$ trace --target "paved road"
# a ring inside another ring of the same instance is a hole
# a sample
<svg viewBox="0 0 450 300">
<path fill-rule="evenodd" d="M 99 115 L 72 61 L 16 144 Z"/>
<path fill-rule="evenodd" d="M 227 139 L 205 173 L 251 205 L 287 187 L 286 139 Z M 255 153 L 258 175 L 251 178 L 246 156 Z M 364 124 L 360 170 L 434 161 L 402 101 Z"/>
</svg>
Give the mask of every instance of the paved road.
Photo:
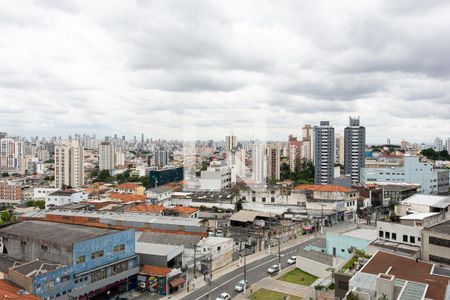
<svg viewBox="0 0 450 300">
<path fill-rule="evenodd" d="M 185 300 L 193 300 L 208 299 L 209 297 L 209 292 L 211 292 L 211 297 L 210 299 L 215 300 L 221 293 L 226 292 L 232 297 L 236 296 L 237 294 L 234 290 L 234 286 L 241 280 L 243 279 L 243 272 L 244 268 L 241 267 L 227 274 L 222 276 L 216 280 L 213 280 L 210 286 L 205 286 L 189 294 L 182 299 Z M 273 254 L 260 259 L 249 264 L 247 264 L 247 279 L 250 285 L 255 283 L 270 275 L 267 273 L 267 269 L 274 264 L 278 264 L 278 256 L 277 247 L 273 247 Z M 288 266 L 287 261 L 289 257 L 297 254 L 299 249 L 309 241 L 305 241 L 297 245 L 281 251 L 282 257 L 281 256 L 282 269 Z"/>
</svg>

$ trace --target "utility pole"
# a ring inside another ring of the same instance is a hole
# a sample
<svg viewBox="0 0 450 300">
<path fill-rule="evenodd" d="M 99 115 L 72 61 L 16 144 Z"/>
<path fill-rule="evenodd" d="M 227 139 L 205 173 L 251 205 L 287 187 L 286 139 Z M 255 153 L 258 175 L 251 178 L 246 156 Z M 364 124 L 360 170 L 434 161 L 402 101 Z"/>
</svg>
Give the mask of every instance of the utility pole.
<svg viewBox="0 0 450 300">
<path fill-rule="evenodd" d="M 196 272 L 196 251 L 197 247 L 195 244 L 194 249 L 194 279 L 197 279 Z"/>
<path fill-rule="evenodd" d="M 279 269 L 280 273 L 281 271 L 281 256 L 280 245 L 281 247 L 280 241 L 280 237 L 278 237 L 278 253 Z"/>
<path fill-rule="evenodd" d="M 247 269 L 246 271 L 246 254 L 245 243 L 244 245 L 243 252 L 242 254 L 241 240 L 240 243 L 240 249 L 243 257 L 244 263 L 244 293 L 246 290 L 246 284 L 247 280 L 246 273 Z"/>
</svg>

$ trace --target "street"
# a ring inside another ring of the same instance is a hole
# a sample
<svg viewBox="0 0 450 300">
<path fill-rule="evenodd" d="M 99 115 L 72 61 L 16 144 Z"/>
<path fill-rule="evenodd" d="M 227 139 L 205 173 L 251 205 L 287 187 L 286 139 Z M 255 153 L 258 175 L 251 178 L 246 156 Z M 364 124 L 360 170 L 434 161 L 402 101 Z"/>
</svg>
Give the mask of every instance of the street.
<svg viewBox="0 0 450 300">
<path fill-rule="evenodd" d="M 213 273 L 213 280 L 210 286 L 207 285 L 189 294 L 181 299 L 186 300 L 208 299 L 210 291 L 212 300 L 216 299 L 220 294 L 224 292 L 228 293 L 231 297 L 235 297 L 238 293 L 234 291 L 234 287 L 243 277 L 244 267 L 242 266 L 227 274 L 222 276 L 215 281 Z M 278 254 L 277 247 L 272 247 L 272 254 L 251 263 L 247 264 L 247 278 L 249 285 L 251 285 L 270 275 L 267 273 L 267 269 L 274 264 L 278 264 Z M 309 242 L 304 240 L 304 242 L 281 251 L 281 259 L 282 269 L 288 266 L 287 261 L 290 257 L 297 254 L 299 249 Z"/>
</svg>

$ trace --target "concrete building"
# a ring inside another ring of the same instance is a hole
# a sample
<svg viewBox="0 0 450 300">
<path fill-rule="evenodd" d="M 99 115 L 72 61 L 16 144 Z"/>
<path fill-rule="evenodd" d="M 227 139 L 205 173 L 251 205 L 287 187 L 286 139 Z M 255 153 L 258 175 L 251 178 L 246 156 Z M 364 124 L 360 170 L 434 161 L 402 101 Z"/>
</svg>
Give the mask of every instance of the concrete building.
<svg viewBox="0 0 450 300">
<path fill-rule="evenodd" d="M 219 190 L 229 188 L 231 187 L 231 168 L 224 163 L 224 161 L 213 161 L 207 170 L 201 171 L 200 186 L 201 190 Z"/>
<path fill-rule="evenodd" d="M 445 221 L 429 227 L 422 230 L 421 251 L 421 259 L 432 262 L 438 264 L 445 264 L 450 266 L 450 219 Z"/>
<path fill-rule="evenodd" d="M 450 196 L 440 196 L 419 194 L 415 194 L 410 197 L 402 201 L 395 206 L 395 214 L 398 216 L 405 216 L 409 214 L 422 213 L 434 213 L 439 212 L 444 213 L 449 211 L 450 203 Z"/>
<path fill-rule="evenodd" d="M 152 188 L 147 190 L 147 198 L 153 203 L 157 203 L 155 204 L 161 203 L 165 203 L 163 202 L 169 201 L 173 193 L 173 190 L 169 188 L 162 186 L 160 187 Z"/>
<path fill-rule="evenodd" d="M 419 184 L 421 187 L 421 191 L 426 194 L 447 194 L 449 189 L 449 178 L 450 170 L 440 169 L 433 169 L 433 163 L 429 162 L 421 162 L 418 156 L 404 156 L 404 165 L 399 167 L 385 168 L 363 168 L 361 174 L 361 183 L 396 183 Z"/>
<path fill-rule="evenodd" d="M 434 150 L 436 151 L 440 151 L 444 150 L 444 143 L 442 139 L 443 138 L 437 137 L 436 137 L 434 141 Z"/>
<path fill-rule="evenodd" d="M 265 144 L 254 144 L 252 148 L 252 178 L 255 183 L 264 183 L 266 182 L 267 174 L 267 161 L 265 153 Z"/>
<path fill-rule="evenodd" d="M 168 167 L 158 170 L 150 170 L 149 175 L 149 183 L 150 187 L 155 187 L 164 185 L 169 183 L 181 181 L 184 179 L 184 172 L 183 167 Z"/>
<path fill-rule="evenodd" d="M 314 146 L 313 143 L 313 139 L 314 131 L 312 126 L 308 124 L 302 128 L 302 144 L 301 155 L 302 159 L 307 159 L 305 160 L 312 161 L 313 159 L 313 150 Z"/>
<path fill-rule="evenodd" d="M 58 188 L 69 187 L 76 188 L 84 185 L 84 149 L 80 142 L 76 141 L 72 141 L 66 140 L 62 144 L 55 147 L 55 187 Z"/>
<path fill-rule="evenodd" d="M 8 279 L 20 286 L 28 292 L 45 299 L 67 300 L 72 299 L 83 299 L 106 296 L 113 297 L 132 288 L 135 281 L 135 275 L 139 272 L 138 262 L 135 252 L 134 230 L 128 230 L 120 231 L 108 229 L 66 224 L 37 221 L 24 221 L 7 226 L 0 229 L 2 253 L 7 253 L 7 256 L 20 262 L 8 270 Z"/>
<path fill-rule="evenodd" d="M 0 181 L 0 203 L 4 204 L 11 205 L 19 204 L 22 200 L 22 192 L 21 185 Z"/>
<path fill-rule="evenodd" d="M 115 167 L 115 161 L 116 151 L 114 146 L 109 142 L 101 142 L 99 146 L 99 169 L 100 171 L 105 170 L 112 171 Z"/>
<path fill-rule="evenodd" d="M 243 179 L 246 175 L 246 153 L 245 149 L 241 149 L 239 150 L 232 150 L 227 153 L 227 164 L 230 168 L 231 166 L 232 178 L 232 183 L 236 183 L 237 179 L 239 178 Z"/>
<path fill-rule="evenodd" d="M 291 135 L 289 136 L 288 147 L 288 151 L 289 167 L 291 172 L 295 172 L 298 163 L 300 162 L 301 158 L 302 143 L 301 142 L 297 140 L 297 138 Z"/>
<path fill-rule="evenodd" d="M 216 237 L 208 237 L 202 239 L 197 245 L 196 249 L 198 257 L 202 256 L 207 255 L 211 257 L 212 262 L 211 263 L 212 267 L 212 271 L 227 265 L 233 261 L 233 254 L 234 242 L 232 238 Z"/>
<path fill-rule="evenodd" d="M 338 132 L 335 136 L 335 155 L 336 153 L 335 160 L 336 164 L 339 164 L 344 166 L 345 158 L 345 148 L 344 137 L 339 133 Z"/>
<path fill-rule="evenodd" d="M 237 136 L 231 135 L 230 136 L 226 136 L 225 143 L 225 152 L 231 151 L 237 147 Z"/>
<path fill-rule="evenodd" d="M 15 140 L 11 138 L 5 138 L 0 139 L 0 171 L 3 173 L 18 173 L 20 169 L 21 165 L 21 161 L 24 156 L 23 149 L 24 149 L 23 142 Z"/>
<path fill-rule="evenodd" d="M 269 145 L 267 149 L 267 177 L 270 179 L 280 180 L 281 165 L 280 162 L 281 156 L 280 149 L 278 145 Z"/>
<path fill-rule="evenodd" d="M 365 148 L 365 127 L 360 126 L 360 122 L 359 118 L 354 118 L 350 117 L 349 122 L 349 126 L 345 128 L 344 133 L 344 146 L 345 150 L 344 173 L 350 175 L 353 183 L 360 183 L 360 176 L 361 168 L 365 168 L 365 160 L 364 156 Z"/>
<path fill-rule="evenodd" d="M 355 273 L 348 283 L 348 287 L 347 300 L 350 292 L 354 299 L 376 300 L 381 299 L 404 300 L 411 299 L 447 299 L 450 294 L 450 286 L 447 284 L 450 278 L 447 271 L 432 264 L 418 261 L 399 255 L 379 251 L 367 262 L 361 270 Z M 344 287 L 339 282 L 335 285 Z"/>
<path fill-rule="evenodd" d="M 315 184 L 330 184 L 334 182 L 334 162 L 335 154 L 334 139 L 335 141 L 334 132 L 334 128 L 331 126 L 329 121 L 321 121 L 319 126 L 314 126 L 314 153 L 315 179 Z"/>
<path fill-rule="evenodd" d="M 52 208 L 65 205 L 77 203 L 88 199 L 88 194 L 83 192 L 79 192 L 70 190 L 68 191 L 59 190 L 52 193 L 47 194 L 47 195 L 45 199 L 45 205 L 46 209 Z"/>
<path fill-rule="evenodd" d="M 34 188 L 33 191 L 33 200 L 45 200 L 48 194 L 58 191 L 58 189 L 56 188 Z"/>
<path fill-rule="evenodd" d="M 155 162 L 155 166 L 160 167 L 160 168 L 168 165 L 169 163 L 169 152 L 165 150 L 158 150 L 156 152 L 155 150 L 154 160 Z"/>
</svg>

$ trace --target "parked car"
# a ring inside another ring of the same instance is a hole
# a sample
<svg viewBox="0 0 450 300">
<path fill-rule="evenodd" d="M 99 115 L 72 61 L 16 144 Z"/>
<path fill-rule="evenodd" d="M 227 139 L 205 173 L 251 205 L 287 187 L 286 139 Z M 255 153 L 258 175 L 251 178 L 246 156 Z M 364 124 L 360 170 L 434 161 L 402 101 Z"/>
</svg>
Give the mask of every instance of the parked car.
<svg viewBox="0 0 450 300">
<path fill-rule="evenodd" d="M 267 272 L 270 274 L 275 274 L 279 272 L 280 270 L 279 271 L 279 266 L 276 264 L 273 265 L 269 268 L 268 268 Z"/>
<path fill-rule="evenodd" d="M 228 294 L 224 292 L 225 293 L 221 293 L 219 297 L 216 298 L 216 300 L 230 300 L 231 298 L 232 297 Z"/>
<path fill-rule="evenodd" d="M 287 263 L 291 265 L 296 263 L 296 258 L 298 257 L 295 256 L 290 257 L 287 261 Z"/>
<path fill-rule="evenodd" d="M 235 286 L 235 291 L 238 292 L 243 292 L 246 288 L 247 290 L 248 281 L 247 281 L 242 280 L 238 282 Z"/>
</svg>

